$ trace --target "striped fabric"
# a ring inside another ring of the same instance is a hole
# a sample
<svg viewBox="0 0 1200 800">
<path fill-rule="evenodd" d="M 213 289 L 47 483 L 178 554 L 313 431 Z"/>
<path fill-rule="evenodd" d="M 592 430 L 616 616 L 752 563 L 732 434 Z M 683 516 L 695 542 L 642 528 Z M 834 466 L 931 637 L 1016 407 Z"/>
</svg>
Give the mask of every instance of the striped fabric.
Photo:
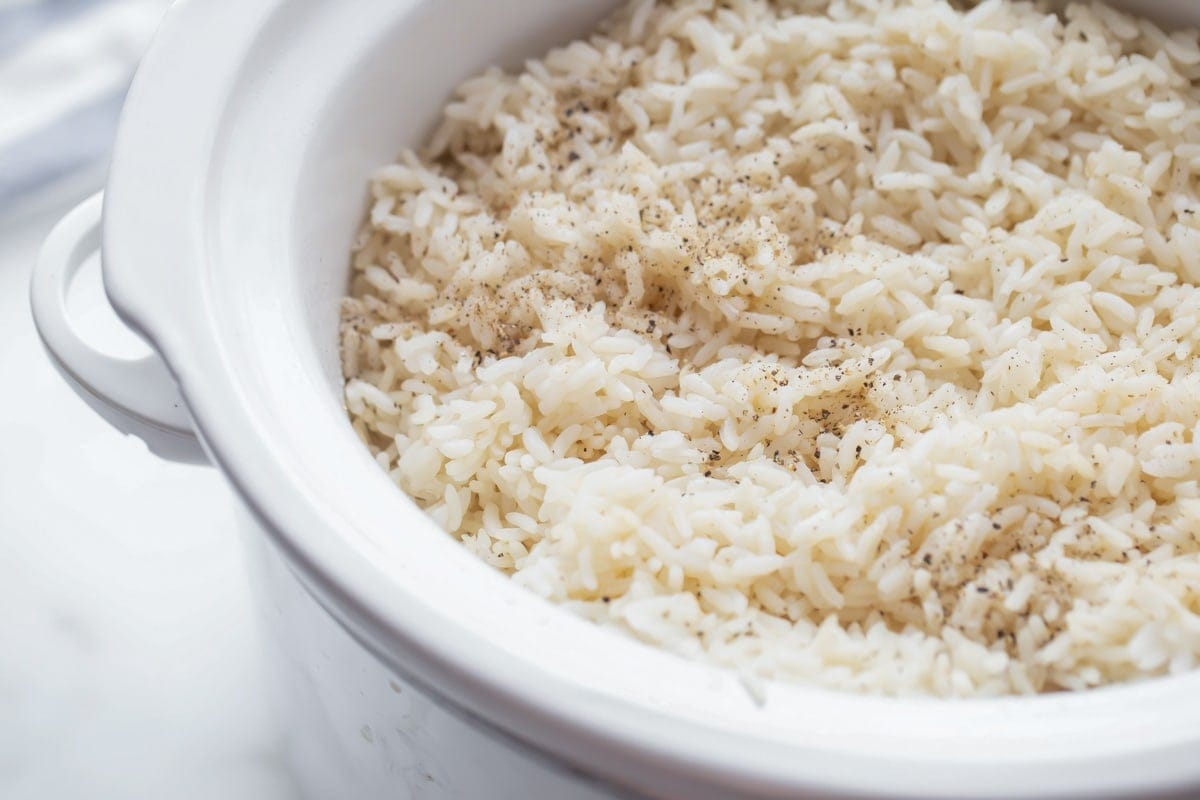
<svg viewBox="0 0 1200 800">
<path fill-rule="evenodd" d="M 34 192 L 103 162 L 109 152 L 121 103 L 140 55 L 170 0 L 0 0 L 0 214 Z"/>
</svg>

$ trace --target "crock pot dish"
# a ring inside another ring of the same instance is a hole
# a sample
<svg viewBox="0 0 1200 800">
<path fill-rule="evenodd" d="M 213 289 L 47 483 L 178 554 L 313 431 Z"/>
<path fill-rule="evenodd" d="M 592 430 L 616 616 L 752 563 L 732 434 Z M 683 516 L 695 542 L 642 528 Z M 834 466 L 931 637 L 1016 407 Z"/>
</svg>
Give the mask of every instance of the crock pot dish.
<svg viewBox="0 0 1200 800">
<path fill-rule="evenodd" d="M 1189 670 L 1200 652 L 1200 99 L 1197 32 L 1168 32 L 1100 5 L 988 1 L 969 7 L 937 0 L 692 0 L 641 2 L 626 6 L 593 33 L 508 73 L 493 68 L 462 83 L 426 146 L 377 171 L 341 325 L 346 401 L 355 428 L 396 484 L 479 557 L 546 599 L 659 646 L 759 676 L 883 693 L 989 695 L 1075 689 Z"/>
</svg>

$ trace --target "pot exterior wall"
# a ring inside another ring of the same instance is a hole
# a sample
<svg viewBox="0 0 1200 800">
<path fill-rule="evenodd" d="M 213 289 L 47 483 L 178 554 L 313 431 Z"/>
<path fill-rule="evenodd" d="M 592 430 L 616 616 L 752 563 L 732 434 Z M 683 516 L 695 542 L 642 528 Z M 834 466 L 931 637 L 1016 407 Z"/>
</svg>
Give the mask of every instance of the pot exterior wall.
<svg viewBox="0 0 1200 800">
<path fill-rule="evenodd" d="M 601 786 L 473 720 L 386 668 L 311 596 L 249 513 L 242 511 L 241 528 L 249 550 L 248 573 L 255 593 L 266 652 L 268 678 L 297 782 L 311 799 L 382 800 L 452 798 L 500 800 L 608 800 L 629 796 Z"/>
</svg>

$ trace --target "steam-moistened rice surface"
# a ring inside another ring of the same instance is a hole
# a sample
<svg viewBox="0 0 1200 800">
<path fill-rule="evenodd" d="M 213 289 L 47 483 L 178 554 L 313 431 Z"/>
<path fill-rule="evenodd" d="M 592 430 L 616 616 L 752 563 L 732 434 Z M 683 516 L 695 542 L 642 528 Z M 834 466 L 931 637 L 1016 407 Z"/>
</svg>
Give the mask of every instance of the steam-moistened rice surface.
<svg viewBox="0 0 1200 800">
<path fill-rule="evenodd" d="M 379 171 L 342 322 L 346 399 L 355 427 L 399 486 L 475 553 L 536 593 L 648 642 L 760 675 L 868 690 L 966 695 L 1070 689 L 1190 669 L 1200 653 L 1200 93 L 1196 33 L 1171 34 L 1100 6 L 1072 5 L 1058 16 L 1026 3 L 990 0 L 967 12 L 941 1 L 684 2 L 630 5 L 592 36 L 527 63 L 518 75 L 492 70 L 461 85 L 427 148 Z"/>
</svg>

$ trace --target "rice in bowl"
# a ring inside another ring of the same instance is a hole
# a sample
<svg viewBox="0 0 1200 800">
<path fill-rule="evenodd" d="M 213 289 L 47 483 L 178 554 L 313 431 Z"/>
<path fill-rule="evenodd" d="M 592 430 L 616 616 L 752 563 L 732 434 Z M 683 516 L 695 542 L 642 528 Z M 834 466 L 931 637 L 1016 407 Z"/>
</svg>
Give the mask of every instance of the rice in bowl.
<svg viewBox="0 0 1200 800">
<path fill-rule="evenodd" d="M 378 171 L 341 326 L 347 405 L 356 429 L 397 484 L 476 554 L 537 594 L 657 645 L 763 676 L 877 692 L 970 695 L 1073 689 L 1191 669 L 1200 650 L 1200 324 L 1200 106 L 1197 34 L 1170 34 L 1100 5 L 1071 5 L 1060 16 L 1026 3 L 991 0 L 965 11 L 945 2 L 685 0 L 630 4 L 588 39 L 553 51 L 513 75 L 492 70 L 462 84 L 428 147 Z"/>
</svg>

